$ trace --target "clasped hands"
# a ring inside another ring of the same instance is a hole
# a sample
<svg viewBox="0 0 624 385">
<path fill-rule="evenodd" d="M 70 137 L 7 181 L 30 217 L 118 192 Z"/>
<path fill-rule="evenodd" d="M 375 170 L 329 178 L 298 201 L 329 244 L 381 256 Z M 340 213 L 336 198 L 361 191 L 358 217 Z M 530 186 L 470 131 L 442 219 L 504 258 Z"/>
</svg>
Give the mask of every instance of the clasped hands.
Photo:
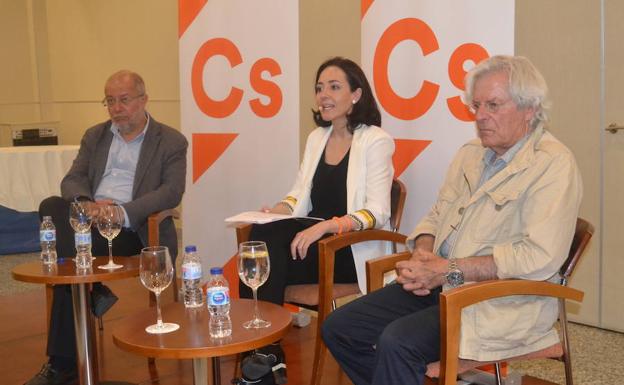
<svg viewBox="0 0 624 385">
<path fill-rule="evenodd" d="M 101 211 L 104 206 L 111 205 L 115 204 L 115 201 L 108 199 L 100 199 L 102 200 L 90 201 L 81 201 L 80 203 L 86 210 L 89 216 L 95 220 L 99 216 Z"/>
<path fill-rule="evenodd" d="M 396 281 L 403 286 L 404 290 L 409 291 L 418 296 L 425 296 L 430 294 L 431 289 L 435 288 L 444 284 L 446 274 L 448 270 L 448 261 L 445 259 L 429 251 L 418 248 L 414 250 L 410 259 L 398 262 L 395 268 L 397 275 Z"/>
</svg>

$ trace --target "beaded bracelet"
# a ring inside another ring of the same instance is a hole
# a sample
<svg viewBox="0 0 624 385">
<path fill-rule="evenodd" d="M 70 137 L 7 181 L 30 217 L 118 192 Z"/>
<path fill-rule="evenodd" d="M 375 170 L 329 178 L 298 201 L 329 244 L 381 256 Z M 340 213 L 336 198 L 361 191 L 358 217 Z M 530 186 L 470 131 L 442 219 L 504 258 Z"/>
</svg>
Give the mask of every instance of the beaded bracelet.
<svg viewBox="0 0 624 385">
<path fill-rule="evenodd" d="M 293 212 L 293 208 L 288 202 L 284 201 L 281 201 L 277 202 L 276 206 L 279 205 L 285 206 L 291 213 Z"/>
<path fill-rule="evenodd" d="M 346 215 L 351 218 L 356 224 L 355 230 L 358 231 L 359 231 L 363 230 L 364 226 L 364 225 L 360 219 L 355 215 L 351 214 Z"/>
</svg>

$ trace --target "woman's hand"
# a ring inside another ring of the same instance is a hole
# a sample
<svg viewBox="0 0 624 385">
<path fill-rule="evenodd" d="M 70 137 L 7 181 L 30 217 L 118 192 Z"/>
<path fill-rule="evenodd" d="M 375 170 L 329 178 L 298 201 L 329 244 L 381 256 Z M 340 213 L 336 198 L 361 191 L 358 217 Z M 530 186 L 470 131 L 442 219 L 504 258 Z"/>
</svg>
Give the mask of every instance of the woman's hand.
<svg viewBox="0 0 624 385">
<path fill-rule="evenodd" d="M 309 246 L 321 238 L 325 234 L 331 231 L 332 220 L 325 220 L 314 225 L 300 232 L 298 232 L 291 243 L 291 254 L 293 259 L 299 258 L 303 259 L 306 257 Z"/>
<path fill-rule="evenodd" d="M 267 206 L 263 206 L 260 210 L 262 212 L 266 213 L 281 214 L 288 215 L 292 214 L 290 210 L 287 205 L 280 202 L 271 208 Z"/>
</svg>

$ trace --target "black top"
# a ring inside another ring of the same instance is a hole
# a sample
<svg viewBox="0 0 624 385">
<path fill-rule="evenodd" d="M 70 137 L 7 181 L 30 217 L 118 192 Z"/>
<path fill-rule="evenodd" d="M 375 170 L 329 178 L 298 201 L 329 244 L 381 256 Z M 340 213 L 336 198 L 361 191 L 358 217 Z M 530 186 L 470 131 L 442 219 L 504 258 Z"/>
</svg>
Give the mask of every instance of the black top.
<svg viewBox="0 0 624 385">
<path fill-rule="evenodd" d="M 325 149 L 320 159 L 314 176 L 312 182 L 311 197 L 312 209 L 308 216 L 326 219 L 330 219 L 335 216 L 339 217 L 347 214 L 347 190 L 346 183 L 350 149 L 337 165 L 330 165 L 325 162 Z"/>
</svg>

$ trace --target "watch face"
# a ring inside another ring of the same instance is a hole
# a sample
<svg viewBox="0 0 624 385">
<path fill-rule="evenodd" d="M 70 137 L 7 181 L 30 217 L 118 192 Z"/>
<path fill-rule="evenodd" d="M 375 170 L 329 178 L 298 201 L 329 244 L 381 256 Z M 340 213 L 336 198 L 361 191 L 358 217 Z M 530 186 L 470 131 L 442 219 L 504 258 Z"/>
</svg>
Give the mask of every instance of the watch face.
<svg viewBox="0 0 624 385">
<path fill-rule="evenodd" d="M 447 275 L 447 280 L 448 284 L 452 287 L 456 287 L 463 284 L 464 282 L 464 278 L 463 274 L 464 273 L 459 270 L 451 270 Z"/>
</svg>

